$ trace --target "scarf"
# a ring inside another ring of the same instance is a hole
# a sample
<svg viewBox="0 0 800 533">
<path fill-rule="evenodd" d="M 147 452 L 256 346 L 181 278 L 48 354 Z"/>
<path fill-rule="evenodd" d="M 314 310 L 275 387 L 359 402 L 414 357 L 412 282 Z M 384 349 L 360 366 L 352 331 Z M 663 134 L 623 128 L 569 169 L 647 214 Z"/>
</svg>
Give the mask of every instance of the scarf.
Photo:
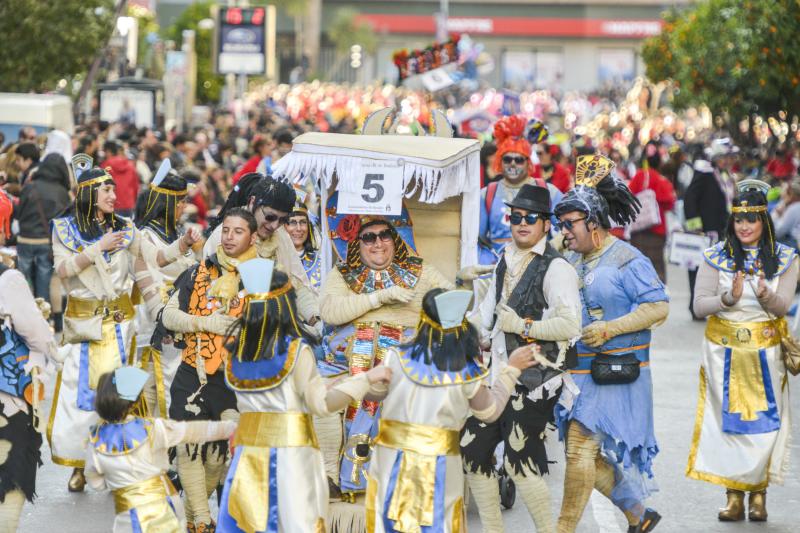
<svg viewBox="0 0 800 533">
<path fill-rule="evenodd" d="M 244 262 L 258 257 L 256 247 L 252 246 L 236 258 L 229 257 L 224 251 L 221 245 L 217 249 L 217 258 L 221 272 L 220 276 L 212 282 L 209 291 L 209 296 L 217 299 L 222 302 L 226 311 L 228 310 L 230 300 L 237 296 L 239 289 L 240 278 L 237 269 L 238 265 Z"/>
</svg>

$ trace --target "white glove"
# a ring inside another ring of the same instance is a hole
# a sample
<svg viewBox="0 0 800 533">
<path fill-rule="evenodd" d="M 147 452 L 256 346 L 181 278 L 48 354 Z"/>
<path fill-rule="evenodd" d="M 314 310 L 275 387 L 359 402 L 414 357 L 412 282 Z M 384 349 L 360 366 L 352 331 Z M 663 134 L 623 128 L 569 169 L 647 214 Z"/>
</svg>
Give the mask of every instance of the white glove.
<svg viewBox="0 0 800 533">
<path fill-rule="evenodd" d="M 473 281 L 483 275 L 493 272 L 495 265 L 472 265 L 463 268 L 456 274 L 456 278 L 465 282 Z"/>
<path fill-rule="evenodd" d="M 196 328 L 199 330 L 219 335 L 223 335 L 227 334 L 231 327 L 238 319 L 229 315 L 227 315 L 220 311 L 218 311 L 206 316 L 196 316 Z"/>
<path fill-rule="evenodd" d="M 412 301 L 414 297 L 414 292 L 410 289 L 404 288 L 400 286 L 394 286 L 387 289 L 383 289 L 376 292 L 378 300 L 381 304 L 408 303 Z"/>
<path fill-rule="evenodd" d="M 503 332 L 521 335 L 524 333 L 525 325 L 525 320 L 519 316 L 516 312 L 505 304 L 502 304 L 497 307 L 497 325 Z"/>
</svg>

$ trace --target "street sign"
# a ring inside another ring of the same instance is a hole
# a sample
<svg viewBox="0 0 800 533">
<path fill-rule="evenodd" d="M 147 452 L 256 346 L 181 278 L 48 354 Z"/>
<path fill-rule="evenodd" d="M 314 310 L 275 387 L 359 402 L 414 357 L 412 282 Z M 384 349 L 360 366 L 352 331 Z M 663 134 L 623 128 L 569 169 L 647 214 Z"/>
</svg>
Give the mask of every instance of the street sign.
<svg viewBox="0 0 800 533">
<path fill-rule="evenodd" d="M 267 31 L 267 7 L 222 7 L 218 10 L 216 29 L 216 69 L 219 74 L 263 75 L 267 73 L 268 36 Z"/>
</svg>

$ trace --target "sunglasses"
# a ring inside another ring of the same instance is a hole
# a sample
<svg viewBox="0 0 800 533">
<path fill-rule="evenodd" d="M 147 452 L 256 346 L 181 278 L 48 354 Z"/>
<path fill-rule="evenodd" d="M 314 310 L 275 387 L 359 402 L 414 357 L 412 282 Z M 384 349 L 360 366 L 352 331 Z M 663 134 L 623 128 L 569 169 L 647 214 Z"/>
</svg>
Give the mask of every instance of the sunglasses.
<svg viewBox="0 0 800 533">
<path fill-rule="evenodd" d="M 527 225 L 534 225 L 538 220 L 542 219 L 542 215 L 536 213 L 532 213 L 527 215 L 523 215 L 516 212 L 512 212 L 509 217 L 511 225 L 520 225 L 524 219 Z"/>
<path fill-rule="evenodd" d="M 570 231 L 573 230 L 575 223 L 581 221 L 585 221 L 587 217 L 582 217 L 584 218 L 580 218 L 572 220 L 565 220 L 559 221 L 557 225 L 558 225 L 559 229 L 566 229 Z"/>
<path fill-rule="evenodd" d="M 278 221 L 284 225 L 288 223 L 290 218 L 289 215 L 281 216 L 276 215 L 271 213 L 266 213 L 262 208 L 262 214 L 266 222 L 272 223 Z"/>
<path fill-rule="evenodd" d="M 526 162 L 526 158 L 521 156 L 509 156 L 507 155 L 502 157 L 502 162 L 506 164 L 517 163 L 515 164 L 521 165 Z"/>
<path fill-rule="evenodd" d="M 371 245 L 375 243 L 379 239 L 384 242 L 387 242 L 393 240 L 393 231 L 390 229 L 386 229 L 377 233 L 371 232 L 367 232 L 363 234 L 358 237 L 364 244 Z"/>
</svg>

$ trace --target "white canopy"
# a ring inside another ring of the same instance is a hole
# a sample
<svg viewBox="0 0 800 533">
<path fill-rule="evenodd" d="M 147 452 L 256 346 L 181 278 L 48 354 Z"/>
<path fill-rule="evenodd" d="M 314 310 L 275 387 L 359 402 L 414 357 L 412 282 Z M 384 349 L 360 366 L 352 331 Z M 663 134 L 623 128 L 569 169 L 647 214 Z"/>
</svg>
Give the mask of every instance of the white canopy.
<svg viewBox="0 0 800 533">
<path fill-rule="evenodd" d="M 452 196 L 462 195 L 460 243 L 461 255 L 461 267 L 477 263 L 478 214 L 480 193 L 480 143 L 473 139 L 447 138 L 429 136 L 383 135 L 354 135 L 316 132 L 300 135 L 294 140 L 292 151 L 281 159 L 272 167 L 273 175 L 304 185 L 310 180 L 319 180 L 323 207 L 326 206 L 328 190 L 333 183 L 334 173 L 337 178 L 336 190 L 356 192 L 362 187 L 364 175 L 361 165 L 373 161 L 393 161 L 403 167 L 402 189 L 406 198 L 414 198 L 429 204 L 437 204 Z M 323 241 L 327 241 L 328 231 L 326 217 L 323 216 Z M 322 252 L 329 267 L 328 246 L 324 246 Z"/>
<path fill-rule="evenodd" d="M 0 123 L 8 124 L 37 126 L 62 130 L 70 134 L 73 129 L 72 104 L 68 96 L 60 95 L 54 95 L 11 93 L 0 93 Z"/>
<path fill-rule="evenodd" d="M 396 161 L 403 166 L 403 189 L 407 198 L 417 197 L 423 203 L 439 203 L 449 197 L 480 190 L 479 157 L 480 146 L 477 140 L 433 137 L 420 137 L 400 135 L 354 135 L 327 133 L 307 133 L 295 138 L 292 151 L 272 166 L 274 175 L 284 177 L 298 184 L 315 176 L 325 188 L 331 187 L 334 171 L 338 177 L 337 190 L 357 191 L 362 183 L 361 163 L 366 160 Z"/>
</svg>

